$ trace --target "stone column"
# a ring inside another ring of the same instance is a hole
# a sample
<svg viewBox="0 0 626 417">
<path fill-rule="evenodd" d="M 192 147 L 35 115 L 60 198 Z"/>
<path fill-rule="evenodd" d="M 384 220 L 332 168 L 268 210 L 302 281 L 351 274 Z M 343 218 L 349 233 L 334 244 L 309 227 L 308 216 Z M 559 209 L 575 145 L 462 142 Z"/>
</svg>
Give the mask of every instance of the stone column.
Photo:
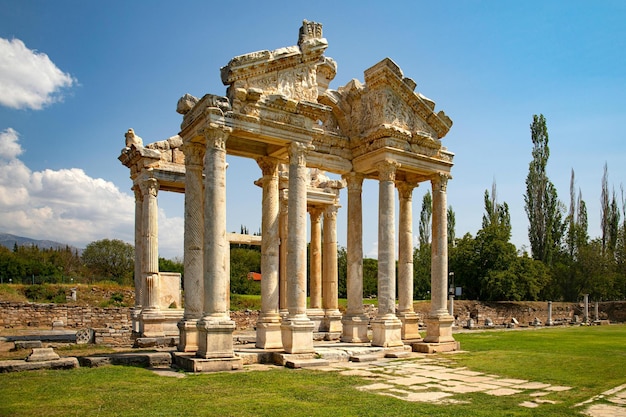
<svg viewBox="0 0 626 417">
<path fill-rule="evenodd" d="M 264 349 L 282 348 L 281 330 L 280 329 L 281 321 L 279 313 L 279 215 L 278 162 L 275 158 L 265 157 L 256 160 L 263 174 L 262 183 L 263 190 L 262 203 L 262 228 L 261 233 L 262 237 L 261 250 L 261 272 L 262 276 L 261 283 L 261 311 L 256 328 L 256 347 Z"/>
<path fill-rule="evenodd" d="M 310 286 L 309 291 L 310 297 L 309 308 L 307 312 L 308 317 L 315 323 L 315 329 L 319 330 L 320 324 L 324 316 L 324 312 L 322 309 L 322 226 L 321 217 L 323 212 L 321 208 L 312 206 L 308 208 L 310 220 L 311 237 L 309 247 L 309 254 Z"/>
<path fill-rule="evenodd" d="M 546 324 L 548 326 L 552 326 L 554 323 L 552 317 L 552 301 L 548 301 L 548 316 Z"/>
<path fill-rule="evenodd" d="M 352 172 L 343 176 L 346 181 L 348 193 L 347 213 L 347 310 L 342 321 L 342 331 L 341 342 L 360 343 L 369 341 L 367 334 L 367 330 L 369 319 L 364 313 L 363 304 L 363 255 L 362 232 L 362 192 L 363 174 Z"/>
<path fill-rule="evenodd" d="M 180 338 L 178 350 L 184 352 L 194 352 L 198 350 L 198 334 L 197 323 L 202 317 L 204 302 L 203 298 L 204 292 L 204 260 L 203 256 L 204 234 L 204 224 L 203 163 L 206 151 L 206 144 L 200 143 L 186 142 L 183 147 L 185 158 L 185 201 L 184 224 L 184 271 L 185 307 L 183 319 L 178 323 Z"/>
<path fill-rule="evenodd" d="M 234 358 L 232 334 L 235 329 L 235 323 L 230 318 L 228 309 L 229 299 L 228 289 L 229 285 L 228 267 L 227 263 L 229 259 L 229 243 L 226 237 L 226 143 L 228 132 L 222 129 L 210 127 L 205 132 L 206 141 L 204 203 L 204 294 L 203 317 L 197 324 L 199 335 L 197 356 L 201 358 Z"/>
<path fill-rule="evenodd" d="M 379 180 L 378 263 L 378 315 L 372 322 L 373 337 L 372 342 L 373 346 L 389 347 L 402 345 L 401 332 L 402 322 L 396 317 L 395 310 L 396 288 L 395 259 L 395 206 L 394 185 L 395 175 L 399 164 L 394 161 L 388 160 L 377 164 Z"/>
<path fill-rule="evenodd" d="M 142 261 L 145 290 L 142 313 L 141 315 L 144 329 L 143 334 L 146 337 L 154 337 L 163 336 L 162 316 L 160 311 L 159 300 L 159 281 L 158 258 L 158 212 L 157 197 L 159 186 L 158 181 L 153 178 L 145 178 L 140 183 L 141 191 L 143 196 L 142 225 L 142 246 L 143 252 Z"/>
<path fill-rule="evenodd" d="M 288 242 L 288 190 L 284 189 L 280 191 L 280 202 L 279 225 L 280 246 L 279 253 L 279 309 L 281 316 L 287 316 L 287 264 Z"/>
<path fill-rule="evenodd" d="M 306 315 L 306 222 L 307 200 L 307 179 L 306 154 L 312 146 L 296 142 L 292 142 L 289 149 L 289 185 L 288 214 L 288 235 L 289 247 L 287 255 L 287 297 L 288 317 L 284 319 L 281 327 L 283 347 L 287 353 L 313 353 L 313 331 L 314 325 Z"/>
<path fill-rule="evenodd" d="M 589 321 L 589 294 L 584 294 L 584 306 L 583 319 L 583 323 L 587 324 Z"/>
<path fill-rule="evenodd" d="M 444 174 L 437 174 L 431 179 L 432 189 L 433 212 L 432 221 L 431 269 L 431 310 L 426 320 L 427 332 L 424 342 L 429 343 L 448 343 L 448 347 L 439 347 L 439 351 L 456 349 L 456 343 L 452 335 L 452 329 L 453 319 L 450 315 L 447 308 L 448 280 L 447 225 L 447 200 L 446 195 L 448 176 Z"/>
<path fill-rule="evenodd" d="M 414 310 L 413 303 L 413 283 L 414 279 L 413 256 L 413 233 L 412 229 L 413 225 L 412 214 L 412 194 L 416 184 L 410 182 L 402 181 L 396 183 L 399 196 L 399 207 L 398 270 L 398 316 L 402 323 L 402 329 L 401 334 L 403 340 L 420 340 L 418 317 Z"/>
<path fill-rule="evenodd" d="M 599 314 L 599 303 L 600 302 L 596 301 L 594 303 L 594 318 L 595 322 L 599 322 L 600 319 Z"/>
<path fill-rule="evenodd" d="M 338 274 L 337 231 L 337 222 L 336 222 L 338 207 L 337 205 L 328 205 L 324 211 L 323 254 L 323 301 L 322 306 L 324 310 L 324 317 L 320 330 L 328 333 L 326 340 L 339 339 L 342 330 L 341 319 L 342 317 L 338 307 Z"/>
<path fill-rule="evenodd" d="M 145 290 L 145 286 L 142 263 L 143 255 L 143 250 L 142 246 L 143 240 L 142 222 L 143 204 L 143 195 L 139 184 L 134 184 L 133 189 L 135 197 L 135 253 L 134 274 L 135 296 L 135 304 L 131 311 L 131 315 L 133 332 L 138 335 L 143 334 L 143 325 L 141 319 L 141 313 Z"/>
</svg>

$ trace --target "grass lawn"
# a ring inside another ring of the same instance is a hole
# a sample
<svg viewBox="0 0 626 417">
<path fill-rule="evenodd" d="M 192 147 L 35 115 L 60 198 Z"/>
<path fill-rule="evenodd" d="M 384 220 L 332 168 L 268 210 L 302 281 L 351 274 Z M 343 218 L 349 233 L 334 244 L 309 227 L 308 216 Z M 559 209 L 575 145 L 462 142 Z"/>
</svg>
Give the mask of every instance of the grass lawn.
<svg viewBox="0 0 626 417">
<path fill-rule="evenodd" d="M 535 409 L 520 408 L 521 394 L 497 398 L 479 392 L 453 396 L 468 403 L 441 405 L 409 402 L 369 392 L 358 391 L 355 387 L 373 383 L 357 377 L 342 376 L 337 373 L 269 367 L 267 371 L 240 372 L 192 375 L 180 379 L 159 376 L 145 369 L 113 366 L 93 369 L 83 368 L 70 371 L 35 371 L 0 375 L 0 416 L 339 416 L 576 416 L 583 408 L 572 406 L 626 382 L 626 325 L 517 331 L 477 332 L 454 335 L 468 352 L 445 356 L 453 366 L 465 366 L 472 370 L 513 378 L 575 387 L 569 391 L 558 393 L 558 404 L 544 404 Z"/>
</svg>

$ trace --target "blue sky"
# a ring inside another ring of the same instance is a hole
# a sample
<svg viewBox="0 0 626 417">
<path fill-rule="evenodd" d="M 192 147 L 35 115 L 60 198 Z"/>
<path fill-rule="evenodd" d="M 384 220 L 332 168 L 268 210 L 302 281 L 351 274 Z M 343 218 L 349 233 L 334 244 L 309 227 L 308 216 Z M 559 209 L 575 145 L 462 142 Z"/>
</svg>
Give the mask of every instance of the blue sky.
<svg viewBox="0 0 626 417">
<path fill-rule="evenodd" d="M 551 151 L 548 173 L 564 203 L 568 204 L 571 169 L 588 207 L 591 237 L 599 236 L 599 196 L 604 163 L 608 164 L 610 184 L 619 195 L 621 183 L 626 182 L 626 99 L 626 3 L 622 1 L 405 1 L 264 2 L 154 1 L 0 1 L 0 232 L 65 242 L 81 247 L 94 240 L 113 237 L 133 243 L 134 202 L 128 170 L 117 159 L 124 144 L 124 132 L 132 126 L 146 144 L 177 134 L 182 117 L 174 111 L 181 95 L 226 94 L 218 72 L 232 57 L 254 51 L 295 45 L 302 19 L 321 22 L 329 45 L 326 54 L 338 61 L 338 74 L 329 87 L 335 90 L 355 78 L 363 82 L 363 71 L 388 56 L 418 83 L 416 90 L 435 101 L 455 122 L 443 142 L 456 156 L 447 198 L 456 213 L 456 235 L 475 234 L 481 225 L 484 192 L 496 181 L 499 201 L 509 203 L 513 227 L 513 242 L 519 249 L 528 244 L 523 198 L 526 175 L 531 156 L 530 124 L 534 113 L 546 115 Z M 261 175 L 254 161 L 229 157 L 227 229 L 236 232 L 242 224 L 252 231 L 259 230 L 261 191 L 251 183 Z M 161 256 L 182 258 L 183 196 L 159 193 Z M 368 256 L 376 256 L 377 182 L 367 181 L 364 187 L 364 250 Z M 414 193 L 415 235 L 423 195 L 430 186 L 423 183 Z M 344 215 L 339 214 L 339 244 L 345 245 L 345 196 L 343 192 Z"/>
</svg>

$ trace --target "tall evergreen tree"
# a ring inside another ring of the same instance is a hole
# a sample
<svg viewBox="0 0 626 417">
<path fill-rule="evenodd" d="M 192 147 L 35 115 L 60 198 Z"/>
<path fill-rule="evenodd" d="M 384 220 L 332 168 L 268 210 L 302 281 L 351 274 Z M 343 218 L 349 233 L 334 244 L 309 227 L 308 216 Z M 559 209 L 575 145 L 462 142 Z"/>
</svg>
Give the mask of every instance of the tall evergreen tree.
<svg viewBox="0 0 626 417">
<path fill-rule="evenodd" d="M 419 243 L 420 247 L 424 247 L 430 244 L 431 236 L 431 229 L 432 225 L 431 221 L 432 215 L 432 197 L 430 191 L 428 191 L 423 198 L 420 216 L 419 225 Z"/>
<path fill-rule="evenodd" d="M 608 174 L 608 167 L 605 162 L 602 181 L 601 198 L 601 227 L 602 237 L 601 235 L 602 251 L 603 254 L 610 253 L 614 254 L 616 249 L 620 219 L 620 214 L 617 202 L 615 191 L 612 192 L 612 196 L 609 195 Z"/>
<path fill-rule="evenodd" d="M 448 245 L 450 246 L 454 246 L 456 237 L 455 234 L 455 226 L 456 222 L 455 217 L 455 213 L 452 207 L 453 206 L 449 206 L 447 212 L 447 233 Z"/>
<path fill-rule="evenodd" d="M 548 136 L 546 121 L 543 115 L 533 115 L 533 122 L 530 126 L 533 145 L 532 154 L 532 159 L 529 165 L 529 171 L 526 180 L 526 194 L 524 195 L 525 207 L 529 222 L 529 239 L 533 258 L 543 261 L 548 265 L 552 263 L 553 256 L 560 246 L 566 224 L 562 219 L 563 205 L 558 199 L 556 189 L 553 184 L 548 178 L 546 170 L 549 157 Z"/>
</svg>

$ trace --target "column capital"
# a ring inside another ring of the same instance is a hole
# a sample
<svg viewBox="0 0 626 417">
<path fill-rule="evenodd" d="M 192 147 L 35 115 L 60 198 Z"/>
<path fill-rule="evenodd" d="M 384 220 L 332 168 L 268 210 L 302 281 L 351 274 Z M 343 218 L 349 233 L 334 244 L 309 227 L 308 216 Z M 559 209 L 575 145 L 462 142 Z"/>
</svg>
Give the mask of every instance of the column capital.
<svg viewBox="0 0 626 417">
<path fill-rule="evenodd" d="M 277 158 L 267 156 L 263 156 L 256 159 L 256 161 L 262 172 L 262 176 L 277 176 L 277 170 L 279 162 Z"/>
<path fill-rule="evenodd" d="M 156 197 L 158 193 L 159 188 L 159 184 L 157 179 L 153 178 L 145 178 L 140 182 L 139 187 L 140 185 L 142 195 L 149 195 L 153 197 Z"/>
<path fill-rule="evenodd" d="M 437 191 L 446 192 L 447 190 L 447 184 L 450 177 L 448 174 L 443 173 L 439 173 L 434 175 L 431 179 L 432 187 L 433 192 Z"/>
<path fill-rule="evenodd" d="M 400 165 L 401 164 L 394 160 L 385 160 L 376 164 L 376 168 L 378 171 L 379 181 L 394 181 L 396 172 Z"/>
<path fill-rule="evenodd" d="M 306 208 L 309 213 L 312 222 L 315 221 L 319 221 L 323 212 L 323 209 L 317 206 L 310 206 Z"/>
<path fill-rule="evenodd" d="M 332 218 L 334 220 L 336 219 L 339 207 L 339 206 L 335 204 L 331 204 L 331 205 L 326 206 L 324 210 L 324 217 L 330 219 Z"/>
<path fill-rule="evenodd" d="M 407 200 L 411 200 L 412 198 L 412 193 L 415 188 L 419 186 L 418 184 L 410 182 L 404 181 L 396 181 L 395 185 L 398 190 L 399 198 Z"/>
<path fill-rule="evenodd" d="M 342 175 L 342 178 L 346 181 L 347 185 L 348 192 L 362 192 L 362 186 L 364 178 L 364 174 L 355 172 L 351 172 L 346 174 Z"/>
<path fill-rule="evenodd" d="M 209 126 L 208 128 L 204 129 L 203 133 L 206 141 L 206 147 L 224 151 L 226 150 L 226 142 L 232 130 L 232 129 L 224 127 Z"/>
<path fill-rule="evenodd" d="M 185 157 L 185 166 L 189 168 L 197 167 L 201 168 L 203 166 L 203 162 L 205 155 L 206 149 L 206 145 L 201 143 L 195 142 L 185 142 L 182 147 L 182 150 Z"/>
<path fill-rule="evenodd" d="M 314 145 L 297 142 L 291 142 L 289 149 L 289 164 L 291 165 L 306 166 L 306 155 L 314 149 Z"/>
</svg>

